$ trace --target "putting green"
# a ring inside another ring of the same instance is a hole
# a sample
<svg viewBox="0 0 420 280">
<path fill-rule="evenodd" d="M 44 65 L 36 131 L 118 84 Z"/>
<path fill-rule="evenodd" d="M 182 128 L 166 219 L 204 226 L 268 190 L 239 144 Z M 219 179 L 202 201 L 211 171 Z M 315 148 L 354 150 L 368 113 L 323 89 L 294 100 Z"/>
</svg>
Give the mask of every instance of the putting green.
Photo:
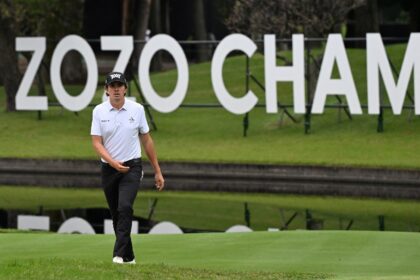
<svg viewBox="0 0 420 280">
<path fill-rule="evenodd" d="M 330 231 L 290 231 L 286 232 L 220 233 L 171 235 L 136 235 L 133 239 L 138 264 L 134 267 L 117 268 L 111 264 L 111 255 L 114 236 L 105 235 L 70 235 L 31 233 L 0 233 L 0 267 L 0 278 L 27 277 L 34 277 L 40 273 L 47 278 L 52 275 L 74 279 L 94 277 L 102 274 L 123 279 L 129 278 L 132 273 L 143 279 L 163 278 L 168 279 L 230 279 L 251 278 L 257 275 L 264 279 L 420 279 L 420 234 L 416 233 L 386 232 Z M 155 270 L 161 266 L 168 276 L 157 275 Z M 116 270 L 121 271 L 114 275 Z"/>
</svg>

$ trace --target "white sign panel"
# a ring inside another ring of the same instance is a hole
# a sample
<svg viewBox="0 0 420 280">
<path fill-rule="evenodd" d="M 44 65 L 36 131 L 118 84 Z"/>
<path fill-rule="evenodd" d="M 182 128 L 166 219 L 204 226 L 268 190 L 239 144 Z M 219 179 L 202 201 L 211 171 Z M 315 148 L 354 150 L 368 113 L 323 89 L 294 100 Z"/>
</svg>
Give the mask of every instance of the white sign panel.
<svg viewBox="0 0 420 280">
<path fill-rule="evenodd" d="M 46 50 L 46 41 L 45 37 L 29 37 L 25 38 L 19 37 L 15 40 L 16 47 L 16 51 L 34 51 L 31 59 L 28 65 L 25 73 L 20 84 L 15 100 L 16 106 L 16 110 L 48 110 L 48 102 L 46 96 L 28 96 L 30 89 L 39 67 Z"/>
<path fill-rule="evenodd" d="M 153 37 L 147 42 L 141 53 L 138 72 L 141 89 L 148 103 L 156 110 L 163 113 L 169 113 L 179 108 L 186 96 L 189 82 L 189 71 L 186 56 L 178 42 L 168 35 L 162 34 Z M 57 98 L 63 107 L 71 111 L 81 111 L 89 105 L 97 89 L 98 69 L 95 55 L 86 40 L 76 35 L 70 35 L 63 38 L 55 48 L 51 62 L 50 74 L 52 87 Z M 400 115 L 412 73 L 414 86 L 415 114 L 420 115 L 420 57 L 418 53 L 420 46 L 420 33 L 412 33 L 409 40 L 400 73 L 396 82 L 392 73 L 387 54 L 380 34 L 366 34 L 367 52 L 366 50 L 368 114 L 379 114 L 380 103 L 379 84 L 379 75 L 383 79 L 393 112 Z M 348 58 L 342 36 L 338 34 L 329 34 L 313 100 L 312 113 L 321 114 L 324 110 L 328 95 L 341 95 L 345 97 L 351 114 L 362 114 L 361 105 L 352 72 L 351 63 Z M 305 71 L 304 38 L 303 34 L 293 34 L 292 39 L 292 65 L 284 66 L 276 66 L 276 36 L 268 34 L 264 36 L 264 51 L 265 99 L 267 113 L 278 113 L 278 82 L 293 82 L 293 90 L 294 112 L 300 114 L 306 113 L 305 95 Z M 238 98 L 231 95 L 224 84 L 223 67 L 227 56 L 234 51 L 240 51 L 251 58 L 258 48 L 251 39 L 241 34 L 232 34 L 223 39 L 216 49 L 211 64 L 211 80 L 215 95 L 226 110 L 235 114 L 243 114 L 252 110 L 258 102 L 256 95 L 250 90 Z M 16 110 L 48 110 L 47 96 L 27 96 L 46 50 L 46 39 L 42 37 L 17 37 L 16 42 L 16 51 L 34 51 L 33 55 L 19 87 L 16 97 Z M 153 57 L 159 50 L 165 50 L 173 57 L 179 77 L 174 90 L 168 97 L 163 97 L 153 88 L 150 78 L 150 65 Z M 87 82 L 83 91 L 77 96 L 69 95 L 62 84 L 60 69 L 64 56 L 71 50 L 79 52 L 85 61 L 87 69 Z M 133 38 L 129 36 L 103 36 L 101 40 L 101 50 L 119 50 L 120 54 L 113 70 L 124 72 L 133 51 Z M 340 75 L 340 79 L 333 79 L 332 74 L 335 64 Z"/>
</svg>

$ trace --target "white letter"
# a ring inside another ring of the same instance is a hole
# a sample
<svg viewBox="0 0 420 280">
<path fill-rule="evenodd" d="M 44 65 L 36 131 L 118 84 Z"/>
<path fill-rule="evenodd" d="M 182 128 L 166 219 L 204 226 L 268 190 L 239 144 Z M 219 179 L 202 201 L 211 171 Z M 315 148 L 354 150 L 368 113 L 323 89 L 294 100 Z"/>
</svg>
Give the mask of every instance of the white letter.
<svg viewBox="0 0 420 280">
<path fill-rule="evenodd" d="M 225 86 L 222 73 L 224 61 L 227 55 L 234 50 L 241 50 L 249 57 L 251 57 L 257 48 L 254 42 L 244 35 L 240 34 L 233 34 L 224 38 L 217 47 L 212 60 L 211 71 L 211 76 L 213 88 L 220 103 L 230 112 L 236 114 L 243 114 L 249 112 L 254 107 L 258 100 L 254 93 L 250 89 L 243 97 L 239 98 L 232 97 L 227 90 Z"/>
<path fill-rule="evenodd" d="M 16 106 L 16 110 L 48 110 L 48 101 L 46 96 L 28 96 L 28 93 L 43 57 L 46 50 L 46 41 L 45 37 L 31 37 L 25 38 L 17 37 L 15 41 L 16 45 L 16 51 L 34 51 L 32 58 L 29 63 L 18 90 L 15 98 Z"/>
<path fill-rule="evenodd" d="M 160 34 L 152 37 L 146 44 L 141 54 L 139 64 L 139 77 L 141 89 L 147 102 L 156 110 L 163 113 L 168 113 L 177 109 L 184 99 L 187 92 L 189 76 L 188 71 L 188 65 L 186 57 L 181 47 L 176 40 L 169 36 L 164 34 Z M 160 50 L 166 50 L 173 56 L 178 70 L 178 77 L 175 89 L 171 95 L 167 97 L 160 97 L 155 91 L 151 83 L 149 73 L 151 60 L 156 52 Z"/>
<path fill-rule="evenodd" d="M 410 78 L 411 71 L 414 69 L 414 84 L 415 106 L 415 111 L 416 115 L 420 114 L 420 94 L 419 90 L 420 68 L 420 58 L 419 54 L 420 44 L 420 33 L 412 33 L 408 42 L 400 73 L 397 84 L 396 84 L 392 73 L 387 55 L 380 34 L 366 34 L 367 46 L 367 74 L 368 96 L 368 110 L 369 114 L 379 114 L 380 101 L 379 100 L 379 71 L 381 72 L 385 87 L 386 88 L 393 113 L 399 115 L 402 109 Z"/>
<path fill-rule="evenodd" d="M 70 35 L 65 37 L 59 42 L 54 51 L 52 57 L 50 71 L 52 88 L 59 102 L 67 109 L 71 111 L 80 111 L 89 105 L 96 91 L 98 76 L 98 69 L 95 55 L 87 42 L 79 36 L 75 35 Z M 85 60 L 85 64 L 87 68 L 87 82 L 85 88 L 79 96 L 73 96 L 69 95 L 62 84 L 60 72 L 62 61 L 66 53 L 71 50 L 75 50 L 79 52 Z"/>
<path fill-rule="evenodd" d="M 340 94 L 346 96 L 349 108 L 351 114 L 362 114 L 362 111 L 348 60 L 342 37 L 340 34 L 330 34 L 327 43 L 323 59 L 313 102 L 312 113 L 323 113 L 325 103 L 327 95 L 336 95 Z M 331 75 L 334 67 L 334 60 L 336 60 L 338 70 L 340 75 L 340 79 L 331 79 Z"/>
<path fill-rule="evenodd" d="M 293 66 L 284 66 L 276 67 L 276 48 L 275 35 L 264 35 L 264 67 L 266 95 L 266 107 L 267 113 L 278 113 L 277 96 L 277 81 L 292 81 L 293 85 L 294 109 L 295 113 L 300 113 L 304 114 L 306 110 L 305 105 L 305 94 L 304 49 L 304 36 L 300 34 L 292 35 L 293 47 Z"/>
<path fill-rule="evenodd" d="M 115 65 L 112 72 L 120 72 L 124 73 L 129 61 L 131 55 L 133 51 L 133 36 L 100 36 L 101 46 L 101 50 L 119 50 L 121 51 L 119 55 Z M 108 98 L 104 92 L 102 99 L 104 101 Z"/>
</svg>

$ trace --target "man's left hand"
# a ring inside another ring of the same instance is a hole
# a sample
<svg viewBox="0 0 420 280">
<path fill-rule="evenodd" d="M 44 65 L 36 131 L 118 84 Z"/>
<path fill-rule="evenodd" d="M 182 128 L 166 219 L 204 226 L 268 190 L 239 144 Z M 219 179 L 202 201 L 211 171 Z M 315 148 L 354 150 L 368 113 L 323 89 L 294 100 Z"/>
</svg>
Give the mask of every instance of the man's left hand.
<svg viewBox="0 0 420 280">
<path fill-rule="evenodd" d="M 155 173 L 155 185 L 158 190 L 158 191 L 162 191 L 164 187 L 164 179 L 162 174 L 161 173 L 157 173 L 156 175 Z"/>
</svg>

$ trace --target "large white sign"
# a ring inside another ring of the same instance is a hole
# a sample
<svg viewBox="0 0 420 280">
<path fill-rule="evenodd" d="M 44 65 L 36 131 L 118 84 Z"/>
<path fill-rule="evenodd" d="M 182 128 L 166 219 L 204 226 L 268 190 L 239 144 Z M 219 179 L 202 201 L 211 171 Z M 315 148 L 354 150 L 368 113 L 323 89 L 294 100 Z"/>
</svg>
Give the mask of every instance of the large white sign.
<svg viewBox="0 0 420 280">
<path fill-rule="evenodd" d="M 167 113 L 176 110 L 182 103 L 187 93 L 189 80 L 189 71 L 186 57 L 179 43 L 168 35 L 161 34 L 153 37 L 147 42 L 140 57 L 138 73 L 140 85 L 146 100 L 156 111 Z M 397 115 L 401 113 L 409 84 L 411 73 L 413 73 L 414 87 L 415 114 L 420 115 L 420 53 L 420 33 L 411 33 L 399 76 L 395 82 L 380 33 L 366 34 L 367 52 L 366 50 L 368 114 L 379 115 L 380 104 L 379 83 L 382 76 L 393 113 Z M 98 77 L 98 69 L 95 55 L 86 40 L 76 35 L 70 35 L 63 38 L 55 48 L 51 62 L 50 74 L 53 91 L 61 105 L 71 111 L 80 111 L 87 107 L 95 94 Z M 323 113 L 328 95 L 341 95 L 345 97 L 351 114 L 362 114 L 361 106 L 342 36 L 338 34 L 329 34 L 313 100 L 312 113 L 317 114 Z M 291 66 L 277 66 L 275 35 L 264 35 L 264 50 L 265 100 L 267 113 L 278 113 L 277 93 L 277 82 L 293 82 L 294 113 L 306 114 L 305 91 L 304 35 L 299 34 L 292 35 L 292 57 L 293 61 Z M 240 98 L 232 96 L 225 86 L 222 71 L 226 57 L 233 51 L 240 51 L 251 58 L 258 47 L 251 39 L 241 34 L 233 34 L 224 38 L 216 48 L 211 65 L 211 79 L 215 95 L 226 110 L 235 114 L 243 114 L 251 111 L 258 102 L 258 97 L 250 90 Z M 16 97 L 16 110 L 48 110 L 47 96 L 27 96 L 46 50 L 46 37 L 17 37 L 16 42 L 16 51 L 30 51 L 34 53 L 21 82 Z M 161 49 L 170 53 L 175 61 L 178 73 L 178 79 L 174 91 L 167 97 L 160 96 L 154 89 L 151 83 L 149 74 L 152 57 Z M 87 64 L 87 80 L 84 90 L 77 96 L 69 95 L 62 84 L 60 69 L 64 56 L 71 50 L 79 52 Z M 120 55 L 113 70 L 123 72 L 126 68 L 133 50 L 133 38 L 129 36 L 102 36 L 101 41 L 101 50 L 120 50 Z M 335 64 L 340 75 L 339 79 L 331 78 Z"/>
</svg>

